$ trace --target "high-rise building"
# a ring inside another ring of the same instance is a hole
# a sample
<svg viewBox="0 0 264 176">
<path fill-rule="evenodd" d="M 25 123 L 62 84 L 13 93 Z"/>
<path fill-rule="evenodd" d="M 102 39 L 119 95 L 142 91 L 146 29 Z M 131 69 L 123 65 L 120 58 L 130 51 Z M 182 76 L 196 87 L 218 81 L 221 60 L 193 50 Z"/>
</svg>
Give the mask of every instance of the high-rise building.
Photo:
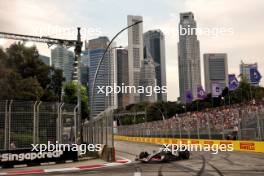
<svg viewBox="0 0 264 176">
<path fill-rule="evenodd" d="M 64 73 L 66 80 L 73 80 L 74 65 L 75 61 L 74 52 L 70 51 L 68 51 L 68 55 L 67 53 L 68 59 L 66 60 L 64 60 L 64 69 L 63 67 Z"/>
<path fill-rule="evenodd" d="M 134 86 L 138 87 L 139 86 L 140 74 L 141 63 L 143 60 L 143 25 L 144 24 L 140 23 L 128 29 L 128 56 L 129 84 L 130 86 Z M 136 16 L 128 15 L 127 18 L 128 26 L 129 26 L 139 21 L 141 21 L 144 19 L 140 16 Z M 140 95 L 137 93 L 130 93 L 129 96 L 129 102 L 130 104 L 137 103 L 140 101 Z"/>
<path fill-rule="evenodd" d="M 43 55 L 39 55 L 39 59 L 45 64 L 49 66 L 51 65 L 50 61 L 50 57 Z"/>
<path fill-rule="evenodd" d="M 80 68 L 81 82 L 82 84 L 88 86 L 89 78 L 89 63 L 90 65 L 89 59 L 90 61 L 89 55 L 89 51 L 86 50 L 82 52 L 81 57 Z"/>
<path fill-rule="evenodd" d="M 99 88 L 99 87 L 106 86 L 111 86 L 113 87 L 115 83 L 115 73 L 114 73 L 116 68 L 114 66 L 115 64 L 114 59 L 115 61 L 114 55 L 110 47 L 104 58 L 98 71 L 97 79 L 96 79 L 94 88 L 94 92 L 93 93 L 92 86 L 93 86 L 95 73 L 98 66 L 99 62 L 103 55 L 110 40 L 106 37 L 100 37 L 95 39 L 89 40 L 89 42 L 87 48 L 89 52 L 89 85 L 89 94 L 91 113 L 91 118 L 95 118 L 96 116 L 97 115 L 109 107 L 116 106 L 116 95 L 113 93 L 107 96 L 103 93 L 98 93 L 100 89 Z"/>
<path fill-rule="evenodd" d="M 145 33 L 144 34 L 144 58 L 146 58 L 147 52 L 148 51 L 152 58 L 153 58 L 155 66 L 155 74 L 157 82 L 157 86 L 162 87 L 162 86 L 166 86 L 166 71 L 165 52 L 165 40 L 164 35 L 161 30 L 151 30 Z M 165 93 L 158 93 L 157 96 L 157 100 L 160 101 L 167 101 L 167 94 Z"/>
<path fill-rule="evenodd" d="M 117 62 L 117 85 L 121 87 L 123 86 L 127 86 L 129 85 L 128 70 L 128 50 L 126 49 L 118 49 L 116 50 Z M 120 92 L 117 96 L 118 100 L 118 107 L 126 107 L 128 104 L 129 106 L 129 94 Z"/>
<path fill-rule="evenodd" d="M 250 69 L 254 68 L 257 69 L 258 69 L 258 64 L 256 63 L 247 64 L 242 61 L 241 60 L 240 69 L 240 77 L 245 79 L 246 81 L 252 85 L 257 86 L 259 86 L 259 83 L 252 83 L 250 77 Z"/>
<path fill-rule="evenodd" d="M 56 68 L 61 69 L 63 72 L 63 77 L 64 77 L 66 82 L 69 81 L 73 80 L 72 79 L 74 68 L 74 54 L 73 52 L 68 50 L 62 46 L 61 47 L 60 45 L 55 48 L 51 50 L 51 55 L 52 65 Z"/>
<path fill-rule="evenodd" d="M 192 12 L 187 12 L 185 13 L 181 13 L 180 16 L 179 31 L 178 54 L 178 59 L 179 77 L 180 99 L 182 102 L 186 102 L 185 97 L 185 92 L 187 91 L 191 91 L 194 98 L 198 97 L 197 96 L 197 86 L 201 86 L 200 60 L 200 50 L 199 43 L 195 30 L 190 30 L 193 32 L 188 32 L 186 31 L 191 31 L 186 29 L 196 29 L 196 21 L 194 20 L 194 16 Z M 185 33 L 181 31 L 185 29 Z"/>
<path fill-rule="evenodd" d="M 142 62 L 142 65 L 140 75 L 140 86 L 145 87 L 143 88 L 148 89 L 149 86 L 152 90 L 151 91 L 147 90 L 140 94 L 140 101 L 143 102 L 156 102 L 157 100 L 157 95 L 153 90 L 157 84 L 156 83 L 155 66 L 154 60 L 152 58 L 148 53 L 146 57 Z"/>
<path fill-rule="evenodd" d="M 204 71 L 205 85 L 205 89 L 206 93 L 211 93 L 212 91 L 212 83 L 217 83 L 221 86 L 221 90 L 222 90 L 226 87 L 228 87 L 228 67 L 227 54 L 225 53 L 207 53 L 203 55 L 204 61 Z"/>
</svg>

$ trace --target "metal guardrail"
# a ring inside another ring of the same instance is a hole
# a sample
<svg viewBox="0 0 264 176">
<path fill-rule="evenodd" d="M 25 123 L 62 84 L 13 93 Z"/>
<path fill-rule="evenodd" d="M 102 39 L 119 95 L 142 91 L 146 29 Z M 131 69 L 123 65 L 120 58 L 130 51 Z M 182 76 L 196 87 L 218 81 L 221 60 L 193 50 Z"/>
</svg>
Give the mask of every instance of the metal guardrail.
<svg viewBox="0 0 264 176">
<path fill-rule="evenodd" d="M 106 145 L 109 147 L 114 147 L 113 132 L 113 109 L 111 108 L 109 108 L 102 112 L 93 119 L 87 122 L 83 125 L 83 138 L 84 142 L 91 144 L 101 144 Z"/>
<path fill-rule="evenodd" d="M 93 119 L 87 122 L 83 125 L 83 142 L 88 144 L 92 144 L 96 145 L 101 144 L 102 148 L 102 150 L 98 153 L 99 157 L 106 161 L 110 162 L 115 161 L 114 137 L 113 134 L 113 108 L 109 108 L 102 112 Z"/>
</svg>

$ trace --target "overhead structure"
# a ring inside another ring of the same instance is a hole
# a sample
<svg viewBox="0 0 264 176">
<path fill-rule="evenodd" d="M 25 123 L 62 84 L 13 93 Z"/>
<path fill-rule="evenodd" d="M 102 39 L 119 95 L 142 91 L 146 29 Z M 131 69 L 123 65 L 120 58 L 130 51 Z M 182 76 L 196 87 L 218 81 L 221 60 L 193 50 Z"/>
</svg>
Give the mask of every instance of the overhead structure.
<svg viewBox="0 0 264 176">
<path fill-rule="evenodd" d="M 0 38 L 6 39 L 19 40 L 24 41 L 28 41 L 42 43 L 46 43 L 48 46 L 49 47 L 53 45 L 62 45 L 67 47 L 68 48 L 72 47 L 77 45 L 78 41 L 76 40 L 67 40 L 63 39 L 53 38 L 42 36 L 37 36 L 25 35 L 12 33 L 0 32 Z"/>
</svg>

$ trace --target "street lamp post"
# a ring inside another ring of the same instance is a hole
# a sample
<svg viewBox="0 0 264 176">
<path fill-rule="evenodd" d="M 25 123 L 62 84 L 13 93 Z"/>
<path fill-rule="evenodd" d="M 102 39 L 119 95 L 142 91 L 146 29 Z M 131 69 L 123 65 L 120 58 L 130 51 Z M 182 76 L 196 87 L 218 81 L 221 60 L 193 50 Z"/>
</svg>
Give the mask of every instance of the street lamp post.
<svg viewBox="0 0 264 176">
<path fill-rule="evenodd" d="M 165 119 L 164 113 L 163 113 L 159 107 L 153 104 L 152 106 L 159 111 L 162 117 L 163 122 Z M 145 109 L 145 111 L 146 111 L 146 110 Z"/>
<path fill-rule="evenodd" d="M 95 73 L 92 86 L 91 101 L 92 99 L 91 104 L 91 108 L 93 112 L 94 100 L 94 94 L 95 84 L 98 74 L 98 70 L 99 72 L 100 67 L 105 56 L 112 43 L 115 39 L 116 37 L 117 39 L 117 35 L 118 37 L 121 33 L 129 28 L 139 24 L 143 22 L 144 21 L 138 21 L 133 24 L 126 27 L 117 33 L 112 39 L 107 46 L 99 62 L 96 70 Z"/>
<path fill-rule="evenodd" d="M 77 28 L 78 31 L 76 43 L 75 50 L 75 62 L 77 62 L 77 93 L 77 98 L 78 114 L 78 118 L 77 122 L 76 127 L 78 127 L 78 129 L 81 129 L 80 132 L 80 134 L 82 134 L 82 133 L 81 120 L 82 116 L 81 118 L 81 83 L 80 64 L 81 58 L 82 44 L 80 32 L 80 27 Z M 82 138 L 82 135 L 79 136 Z M 82 139 L 80 140 L 82 141 Z M 76 136 L 75 137 L 76 139 Z"/>
</svg>

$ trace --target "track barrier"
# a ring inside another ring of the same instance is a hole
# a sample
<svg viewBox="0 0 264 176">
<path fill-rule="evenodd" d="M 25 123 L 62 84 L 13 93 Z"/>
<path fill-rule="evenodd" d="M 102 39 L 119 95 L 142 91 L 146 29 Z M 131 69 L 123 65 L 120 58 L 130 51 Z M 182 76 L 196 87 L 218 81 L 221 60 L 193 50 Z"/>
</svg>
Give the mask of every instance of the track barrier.
<svg viewBox="0 0 264 176">
<path fill-rule="evenodd" d="M 114 136 L 114 139 L 117 140 L 127 141 L 134 142 L 138 142 L 154 144 L 181 144 L 179 143 L 184 144 L 211 144 L 209 145 L 215 144 L 219 145 L 224 144 L 233 144 L 234 151 L 249 152 L 253 152 L 264 153 L 264 142 L 254 141 L 249 141 L 229 140 L 217 140 L 197 139 L 189 139 L 169 138 L 162 138 L 142 137 L 138 137 L 118 136 Z"/>
</svg>

